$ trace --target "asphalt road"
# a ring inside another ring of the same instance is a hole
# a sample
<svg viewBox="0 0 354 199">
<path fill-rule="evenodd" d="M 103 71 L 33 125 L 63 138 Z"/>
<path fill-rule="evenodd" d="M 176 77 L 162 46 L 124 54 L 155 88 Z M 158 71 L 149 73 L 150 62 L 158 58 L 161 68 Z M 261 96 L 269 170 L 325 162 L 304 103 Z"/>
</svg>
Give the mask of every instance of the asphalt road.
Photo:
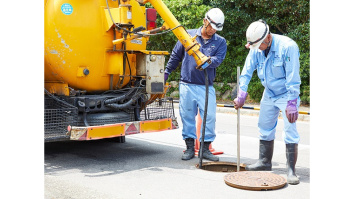
<svg viewBox="0 0 354 199">
<path fill-rule="evenodd" d="M 299 121 L 297 126 L 301 137 L 299 145 L 299 155 L 296 167 L 300 181 L 300 185 L 287 185 L 281 189 L 268 191 L 254 191 L 238 189 L 225 184 L 224 177 L 227 173 L 207 171 L 196 168 L 195 165 L 199 163 L 199 159 L 195 158 L 189 161 L 182 161 L 181 157 L 185 146 L 181 136 L 182 122 L 178 119 L 181 128 L 167 131 L 126 136 L 126 143 L 117 143 L 110 140 L 103 140 L 83 142 L 67 142 L 45 143 L 45 153 L 44 194 L 46 198 L 64 199 L 69 198 L 82 199 L 96 198 L 113 199 L 157 199 L 161 198 L 178 199 L 200 198 L 209 199 L 237 198 L 260 199 L 288 199 L 292 198 L 301 199 L 310 198 L 310 121 Z M 220 156 L 220 161 L 237 162 L 236 114 L 217 113 L 216 132 L 217 136 L 212 146 L 215 150 L 225 152 Z M 258 116 L 241 115 L 241 163 L 250 164 L 255 162 L 258 157 L 258 138 L 257 124 Z M 279 120 L 277 130 L 273 160 L 273 168 L 272 172 L 286 178 L 286 168 L 285 145 L 282 139 L 282 131 L 283 121 Z M 178 108 L 176 112 L 179 119 Z"/>
</svg>

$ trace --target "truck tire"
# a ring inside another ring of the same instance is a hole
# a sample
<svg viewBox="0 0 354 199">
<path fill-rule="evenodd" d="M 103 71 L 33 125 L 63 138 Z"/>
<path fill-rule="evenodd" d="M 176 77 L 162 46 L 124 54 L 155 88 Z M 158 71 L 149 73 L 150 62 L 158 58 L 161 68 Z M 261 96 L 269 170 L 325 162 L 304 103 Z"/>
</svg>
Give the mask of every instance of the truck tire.
<svg viewBox="0 0 354 199">
<path fill-rule="evenodd" d="M 125 136 L 118 136 L 120 137 L 111 138 L 114 142 L 121 143 L 125 143 Z"/>
</svg>

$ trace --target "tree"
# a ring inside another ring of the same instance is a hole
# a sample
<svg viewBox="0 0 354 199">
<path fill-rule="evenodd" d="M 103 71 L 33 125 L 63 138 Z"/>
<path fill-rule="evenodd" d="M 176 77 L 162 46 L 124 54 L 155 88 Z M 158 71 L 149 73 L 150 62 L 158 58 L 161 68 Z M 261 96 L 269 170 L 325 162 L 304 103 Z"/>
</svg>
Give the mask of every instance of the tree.
<svg viewBox="0 0 354 199">
<path fill-rule="evenodd" d="M 248 52 L 244 47 L 246 42 L 245 33 L 249 24 L 259 19 L 265 20 L 270 27 L 270 32 L 288 36 L 297 42 L 300 50 L 300 59 L 301 91 L 300 96 L 303 103 L 310 103 L 310 68 L 310 44 L 309 40 L 310 34 L 310 25 L 309 0 L 225 0 L 221 1 L 217 0 L 164 0 L 164 2 L 182 25 L 187 29 L 199 28 L 202 24 L 202 20 L 206 12 L 213 7 L 217 7 L 224 11 L 225 17 L 225 21 L 223 29 L 220 33 L 227 41 L 228 49 L 224 62 L 217 68 L 216 82 L 232 83 L 236 82 L 237 66 L 241 66 L 241 71 Z M 173 33 L 151 37 L 149 48 L 153 50 L 164 50 L 171 51 L 177 40 Z M 256 101 L 260 100 L 262 96 L 263 88 L 258 78 L 254 77 L 250 82 L 248 91 L 250 98 Z M 170 80 L 179 80 L 179 72 L 171 74 Z M 160 26 L 164 23 L 160 17 L 156 22 Z"/>
</svg>

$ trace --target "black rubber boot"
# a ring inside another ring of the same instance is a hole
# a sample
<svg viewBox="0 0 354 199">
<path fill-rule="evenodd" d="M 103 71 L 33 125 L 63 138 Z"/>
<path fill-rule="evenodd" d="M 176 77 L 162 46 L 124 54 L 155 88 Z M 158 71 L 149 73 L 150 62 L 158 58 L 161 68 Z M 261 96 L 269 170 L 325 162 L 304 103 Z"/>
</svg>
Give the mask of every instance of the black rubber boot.
<svg viewBox="0 0 354 199">
<path fill-rule="evenodd" d="M 195 144 L 195 140 L 192 138 L 186 138 L 185 141 L 187 148 L 182 156 L 182 160 L 189 160 L 193 158 L 194 158 L 195 154 L 195 148 L 194 150 Z"/>
<path fill-rule="evenodd" d="M 274 146 L 274 140 L 270 141 L 268 141 L 260 140 L 259 149 L 259 159 L 255 164 L 249 165 L 246 166 L 246 170 L 249 171 L 271 171 L 272 169 L 272 164 L 271 162 L 273 154 Z"/>
<path fill-rule="evenodd" d="M 204 142 L 203 151 L 202 149 L 203 156 L 201 156 L 205 159 L 207 159 L 213 161 L 219 161 L 219 157 L 218 157 L 214 155 L 210 152 L 209 147 L 211 143 L 212 142 Z M 200 150 L 198 156 L 199 157 L 200 155 Z"/>
<path fill-rule="evenodd" d="M 288 172 L 287 176 L 287 180 L 288 184 L 294 185 L 299 184 L 299 180 L 295 173 L 295 166 L 297 161 L 298 151 L 298 144 L 286 144 L 286 150 L 287 166 Z"/>
</svg>

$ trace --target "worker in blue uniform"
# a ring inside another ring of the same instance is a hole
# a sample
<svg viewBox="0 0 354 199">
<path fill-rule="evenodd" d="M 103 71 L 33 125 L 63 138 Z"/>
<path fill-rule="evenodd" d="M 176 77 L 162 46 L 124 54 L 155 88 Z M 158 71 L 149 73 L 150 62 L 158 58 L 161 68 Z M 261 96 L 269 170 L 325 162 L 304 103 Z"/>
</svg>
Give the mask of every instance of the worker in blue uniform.
<svg viewBox="0 0 354 199">
<path fill-rule="evenodd" d="M 179 63 L 182 62 L 179 89 L 180 100 L 179 101 L 179 110 L 183 126 L 182 131 L 182 136 L 185 141 L 187 148 L 182 156 L 182 160 L 188 160 L 193 158 L 195 153 L 194 149 L 196 136 L 196 123 L 195 119 L 199 107 L 200 115 L 204 115 L 205 99 L 205 94 L 206 90 L 205 85 L 205 79 L 204 72 L 196 69 L 197 65 L 193 57 L 188 55 L 180 41 L 178 41 L 173 49 L 165 70 L 165 82 L 168 78 L 169 74 L 178 67 Z M 206 13 L 203 22 L 203 26 L 197 29 L 187 30 L 188 33 L 193 37 L 197 35 L 196 40 L 200 45 L 200 51 L 211 59 L 211 64 L 206 68 L 209 80 L 209 89 L 207 119 L 206 123 L 204 144 L 202 157 L 212 161 L 217 161 L 220 159 L 211 153 L 209 149 L 210 143 L 214 141 L 215 137 L 216 105 L 216 99 L 215 90 L 213 86 L 213 82 L 216 74 L 216 68 L 221 64 L 225 57 L 227 49 L 226 40 L 215 32 L 217 31 L 221 31 L 224 23 L 224 13 L 218 8 L 213 8 Z"/>
<path fill-rule="evenodd" d="M 288 184 L 298 184 L 299 180 L 295 173 L 295 166 L 298 154 L 298 145 L 300 138 L 296 126 L 296 121 L 298 117 L 298 110 L 300 103 L 299 95 L 301 82 L 299 72 L 299 49 L 295 41 L 286 36 L 270 33 L 269 28 L 265 21 L 260 20 L 251 23 L 246 32 L 247 43 L 246 48 L 250 49 L 249 53 L 247 57 L 240 77 L 238 94 L 234 101 L 235 109 L 240 108 L 244 105 L 247 95 L 248 85 L 251 79 L 253 72 L 257 69 L 257 74 L 264 88 L 263 95 L 260 104 L 260 112 L 258 126 L 260 134 L 259 155 L 259 160 L 254 164 L 246 166 L 246 170 L 254 171 L 263 170 L 272 170 L 272 165 L 271 160 L 272 160 L 277 122 L 280 110 L 283 114 L 284 126 L 283 138 L 286 145 L 287 168 L 288 172 L 287 177 Z"/>
</svg>

